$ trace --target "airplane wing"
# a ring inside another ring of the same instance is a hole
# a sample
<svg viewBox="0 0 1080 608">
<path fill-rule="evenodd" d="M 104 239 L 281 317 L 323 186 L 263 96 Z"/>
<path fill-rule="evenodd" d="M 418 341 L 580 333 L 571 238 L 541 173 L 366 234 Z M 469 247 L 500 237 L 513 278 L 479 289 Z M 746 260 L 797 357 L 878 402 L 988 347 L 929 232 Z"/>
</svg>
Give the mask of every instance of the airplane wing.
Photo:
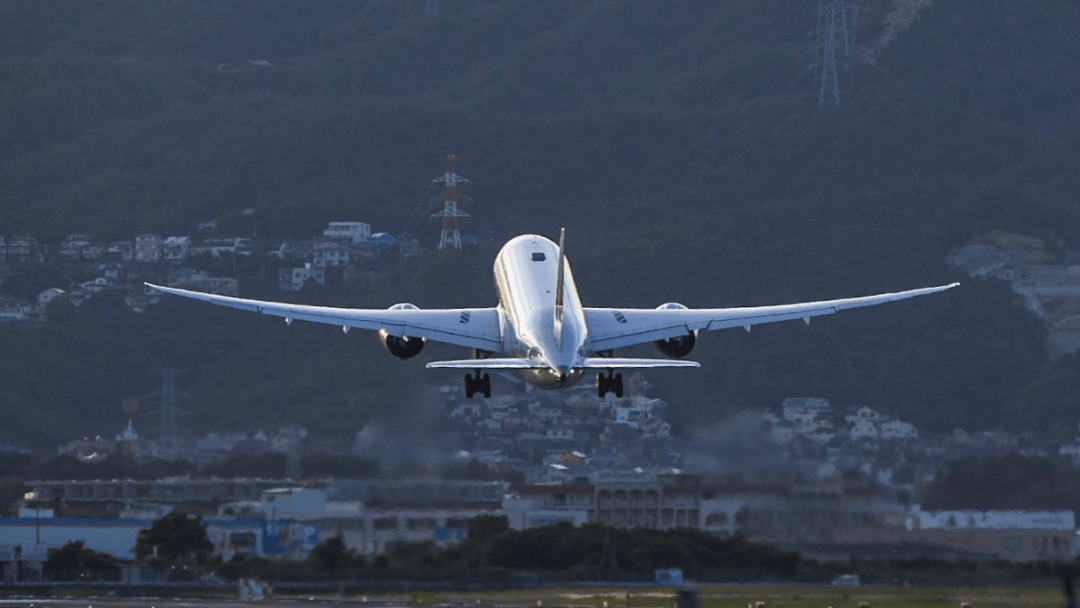
<svg viewBox="0 0 1080 608">
<path fill-rule="evenodd" d="M 954 283 L 947 285 L 861 297 L 771 306 L 707 309 L 687 309 L 683 308 L 651 309 L 584 308 L 590 347 L 593 351 L 601 351 L 686 335 L 693 331 L 742 327 L 749 331 L 752 325 L 800 319 L 808 324 L 811 317 L 836 313 L 846 309 L 872 306 L 944 291 L 960 284 Z"/>
<path fill-rule="evenodd" d="M 253 300 L 160 286 L 146 283 L 148 287 L 161 292 L 229 307 L 285 318 L 287 323 L 297 320 L 336 325 L 347 331 L 352 328 L 372 330 L 386 329 L 393 335 L 420 338 L 478 349 L 497 351 L 502 349 L 500 323 L 497 308 L 456 309 L 364 309 L 340 308 Z"/>
</svg>

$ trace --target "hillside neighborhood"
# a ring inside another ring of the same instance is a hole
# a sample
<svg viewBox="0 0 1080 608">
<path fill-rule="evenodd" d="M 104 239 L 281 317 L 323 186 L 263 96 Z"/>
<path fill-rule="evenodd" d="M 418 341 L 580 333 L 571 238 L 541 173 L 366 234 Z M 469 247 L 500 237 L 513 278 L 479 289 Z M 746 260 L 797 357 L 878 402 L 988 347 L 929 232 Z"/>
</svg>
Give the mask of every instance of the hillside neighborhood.
<svg viewBox="0 0 1080 608">
<path fill-rule="evenodd" d="M 94 549 L 130 561 L 134 536 L 154 518 L 175 509 L 204 516 L 217 555 L 302 558 L 320 541 L 340 533 L 349 547 L 368 557 L 387 554 L 416 541 L 446 546 L 463 540 L 468 520 L 482 514 L 504 515 L 515 530 L 561 522 L 664 528 L 688 527 L 772 543 L 825 559 L 858 551 L 902 552 L 933 545 L 942 555 L 1022 561 L 1071 558 L 1076 548 L 1073 512 L 922 511 L 920 490 L 951 459 L 1012 453 L 1069 459 L 1080 468 L 1080 432 L 1065 441 L 1037 435 L 957 428 L 948 434 L 931 434 L 871 403 L 836 407 L 825 397 L 792 397 L 718 422 L 714 434 L 672 427 L 670 408 L 641 375 L 632 375 L 626 397 L 598 397 L 590 386 L 558 392 L 517 389 L 483 400 L 466 399 L 460 385 L 440 385 L 430 394 L 459 440 L 456 460 L 476 462 L 517 482 L 307 479 L 301 475 L 306 454 L 335 453 L 379 457 L 379 433 L 357 428 L 354 442 L 313 441 L 303 426 L 213 432 L 204 436 L 118 426 L 117 436 L 74 439 L 58 447 L 58 453 L 87 463 L 122 457 L 144 462 L 159 458 L 209 464 L 239 454 L 286 453 L 289 465 L 280 478 L 261 480 L 60 481 L 30 480 L 16 517 L 0 520 L 0 559 L 6 580 L 40 577 L 47 550 L 78 538 Z M 46 323 L 49 303 L 61 298 L 76 306 L 106 289 L 123 292 L 126 305 L 137 312 L 155 303 L 157 296 L 142 287 L 143 280 L 233 296 L 240 292 L 238 279 L 195 270 L 189 264 L 231 256 L 265 256 L 279 266 L 279 290 L 294 291 L 314 282 L 359 280 L 385 255 L 413 255 L 421 250 L 415 241 L 402 242 L 361 222 L 331 222 L 322 234 L 308 241 L 258 242 L 248 237 L 136 235 L 133 240 L 99 244 L 88 234 L 71 234 L 62 243 L 42 244 L 28 236 L 0 238 L 0 278 L 37 267 L 62 266 L 83 279 L 46 289 L 29 302 L 7 296 L 1 318 L 10 325 Z M 1070 308 L 1080 299 L 1080 273 L 1047 255 L 1017 254 L 1016 239 L 998 236 L 954 251 L 949 261 L 970 274 L 1010 280 L 1036 314 L 1053 317 L 1052 343 L 1070 353 Z M 154 576 L 134 561 L 125 577 Z"/>
<path fill-rule="evenodd" d="M 329 269 L 339 282 L 356 282 L 372 276 L 370 265 L 391 251 L 403 257 L 419 252 L 419 242 L 410 238 L 399 244 L 399 239 L 385 232 L 372 233 L 370 225 L 362 222 L 330 222 L 322 234 L 309 240 L 272 242 L 252 238 L 216 235 L 216 223 L 211 221 L 199 225 L 203 235 L 194 237 L 183 235 L 137 234 L 132 240 L 105 242 L 96 241 L 91 234 L 68 234 L 60 243 L 42 243 L 33 236 L 0 236 L 0 322 L 39 323 L 46 321 L 46 308 L 55 299 L 65 300 L 76 306 L 104 289 L 124 293 L 126 306 L 138 312 L 157 301 L 157 296 L 142 286 L 143 282 L 161 282 L 165 285 L 227 295 L 238 295 L 240 283 L 236 277 L 211 276 L 209 272 L 192 269 L 188 264 L 202 260 L 217 260 L 225 256 L 264 256 L 278 265 L 278 286 L 281 291 L 298 291 L 308 284 L 326 285 Z M 16 272 L 26 273 L 44 267 L 63 267 L 80 278 L 67 285 L 56 285 L 39 292 L 33 300 L 3 294 L 4 280 Z"/>
</svg>

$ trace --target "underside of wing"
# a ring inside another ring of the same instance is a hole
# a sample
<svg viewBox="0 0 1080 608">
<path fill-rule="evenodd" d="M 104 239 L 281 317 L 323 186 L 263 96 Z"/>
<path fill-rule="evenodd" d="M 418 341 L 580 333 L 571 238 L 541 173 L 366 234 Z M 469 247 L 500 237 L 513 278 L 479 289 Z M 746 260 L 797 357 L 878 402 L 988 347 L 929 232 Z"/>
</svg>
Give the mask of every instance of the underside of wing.
<svg viewBox="0 0 1080 608">
<path fill-rule="evenodd" d="M 683 336 L 697 331 L 741 327 L 749 330 L 753 325 L 801 319 L 807 322 L 813 317 L 835 313 L 847 309 L 865 307 L 936 293 L 955 287 L 958 283 L 947 285 L 853 298 L 770 306 L 709 309 L 668 308 L 642 309 L 585 308 L 590 348 L 595 352 Z"/>
<path fill-rule="evenodd" d="M 287 322 L 298 320 L 339 326 L 343 329 L 387 330 L 392 335 L 425 339 L 473 348 L 496 351 L 501 349 L 501 332 L 497 308 L 457 309 L 422 309 L 416 308 L 368 309 L 340 308 L 254 300 L 159 286 L 147 283 L 149 287 L 164 293 L 202 301 L 217 305 L 285 318 Z"/>
</svg>

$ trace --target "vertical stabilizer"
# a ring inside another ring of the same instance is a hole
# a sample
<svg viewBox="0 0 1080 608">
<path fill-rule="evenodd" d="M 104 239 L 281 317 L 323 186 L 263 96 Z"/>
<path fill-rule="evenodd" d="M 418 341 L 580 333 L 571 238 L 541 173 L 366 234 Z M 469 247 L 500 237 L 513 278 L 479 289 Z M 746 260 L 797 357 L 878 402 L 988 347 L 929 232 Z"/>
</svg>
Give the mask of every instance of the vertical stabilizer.
<svg viewBox="0 0 1080 608">
<path fill-rule="evenodd" d="M 565 228 L 560 228 L 558 264 L 557 269 L 557 281 L 555 298 L 554 319 L 556 339 L 561 342 L 564 293 L 565 242 Z"/>
</svg>

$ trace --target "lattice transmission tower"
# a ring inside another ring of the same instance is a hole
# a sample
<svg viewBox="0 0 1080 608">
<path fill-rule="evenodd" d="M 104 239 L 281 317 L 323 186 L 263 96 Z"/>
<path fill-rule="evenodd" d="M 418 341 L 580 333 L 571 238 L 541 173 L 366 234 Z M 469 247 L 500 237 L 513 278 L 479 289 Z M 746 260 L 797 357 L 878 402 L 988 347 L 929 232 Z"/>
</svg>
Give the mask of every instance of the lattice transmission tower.
<svg viewBox="0 0 1080 608">
<path fill-rule="evenodd" d="M 453 153 L 446 156 L 446 173 L 433 180 L 433 184 L 441 183 L 443 187 L 442 193 L 443 207 L 442 211 L 431 216 L 442 218 L 442 227 L 438 249 L 443 250 L 452 249 L 461 250 L 460 223 L 461 219 L 470 216 L 458 209 L 458 199 L 460 191 L 470 180 L 456 173 L 456 157 Z"/>
<path fill-rule="evenodd" d="M 818 21 L 815 39 L 816 61 L 820 76 L 818 104 L 820 108 L 828 108 L 839 107 L 841 103 L 841 74 L 851 69 L 852 45 L 850 27 L 854 17 L 854 0 L 819 0 Z"/>
<path fill-rule="evenodd" d="M 179 437 L 177 425 L 177 417 L 178 413 L 176 403 L 178 395 L 175 386 L 176 376 L 185 370 L 166 368 L 157 370 L 162 376 L 159 443 L 162 454 L 167 457 L 174 457 L 179 447 Z"/>
</svg>

